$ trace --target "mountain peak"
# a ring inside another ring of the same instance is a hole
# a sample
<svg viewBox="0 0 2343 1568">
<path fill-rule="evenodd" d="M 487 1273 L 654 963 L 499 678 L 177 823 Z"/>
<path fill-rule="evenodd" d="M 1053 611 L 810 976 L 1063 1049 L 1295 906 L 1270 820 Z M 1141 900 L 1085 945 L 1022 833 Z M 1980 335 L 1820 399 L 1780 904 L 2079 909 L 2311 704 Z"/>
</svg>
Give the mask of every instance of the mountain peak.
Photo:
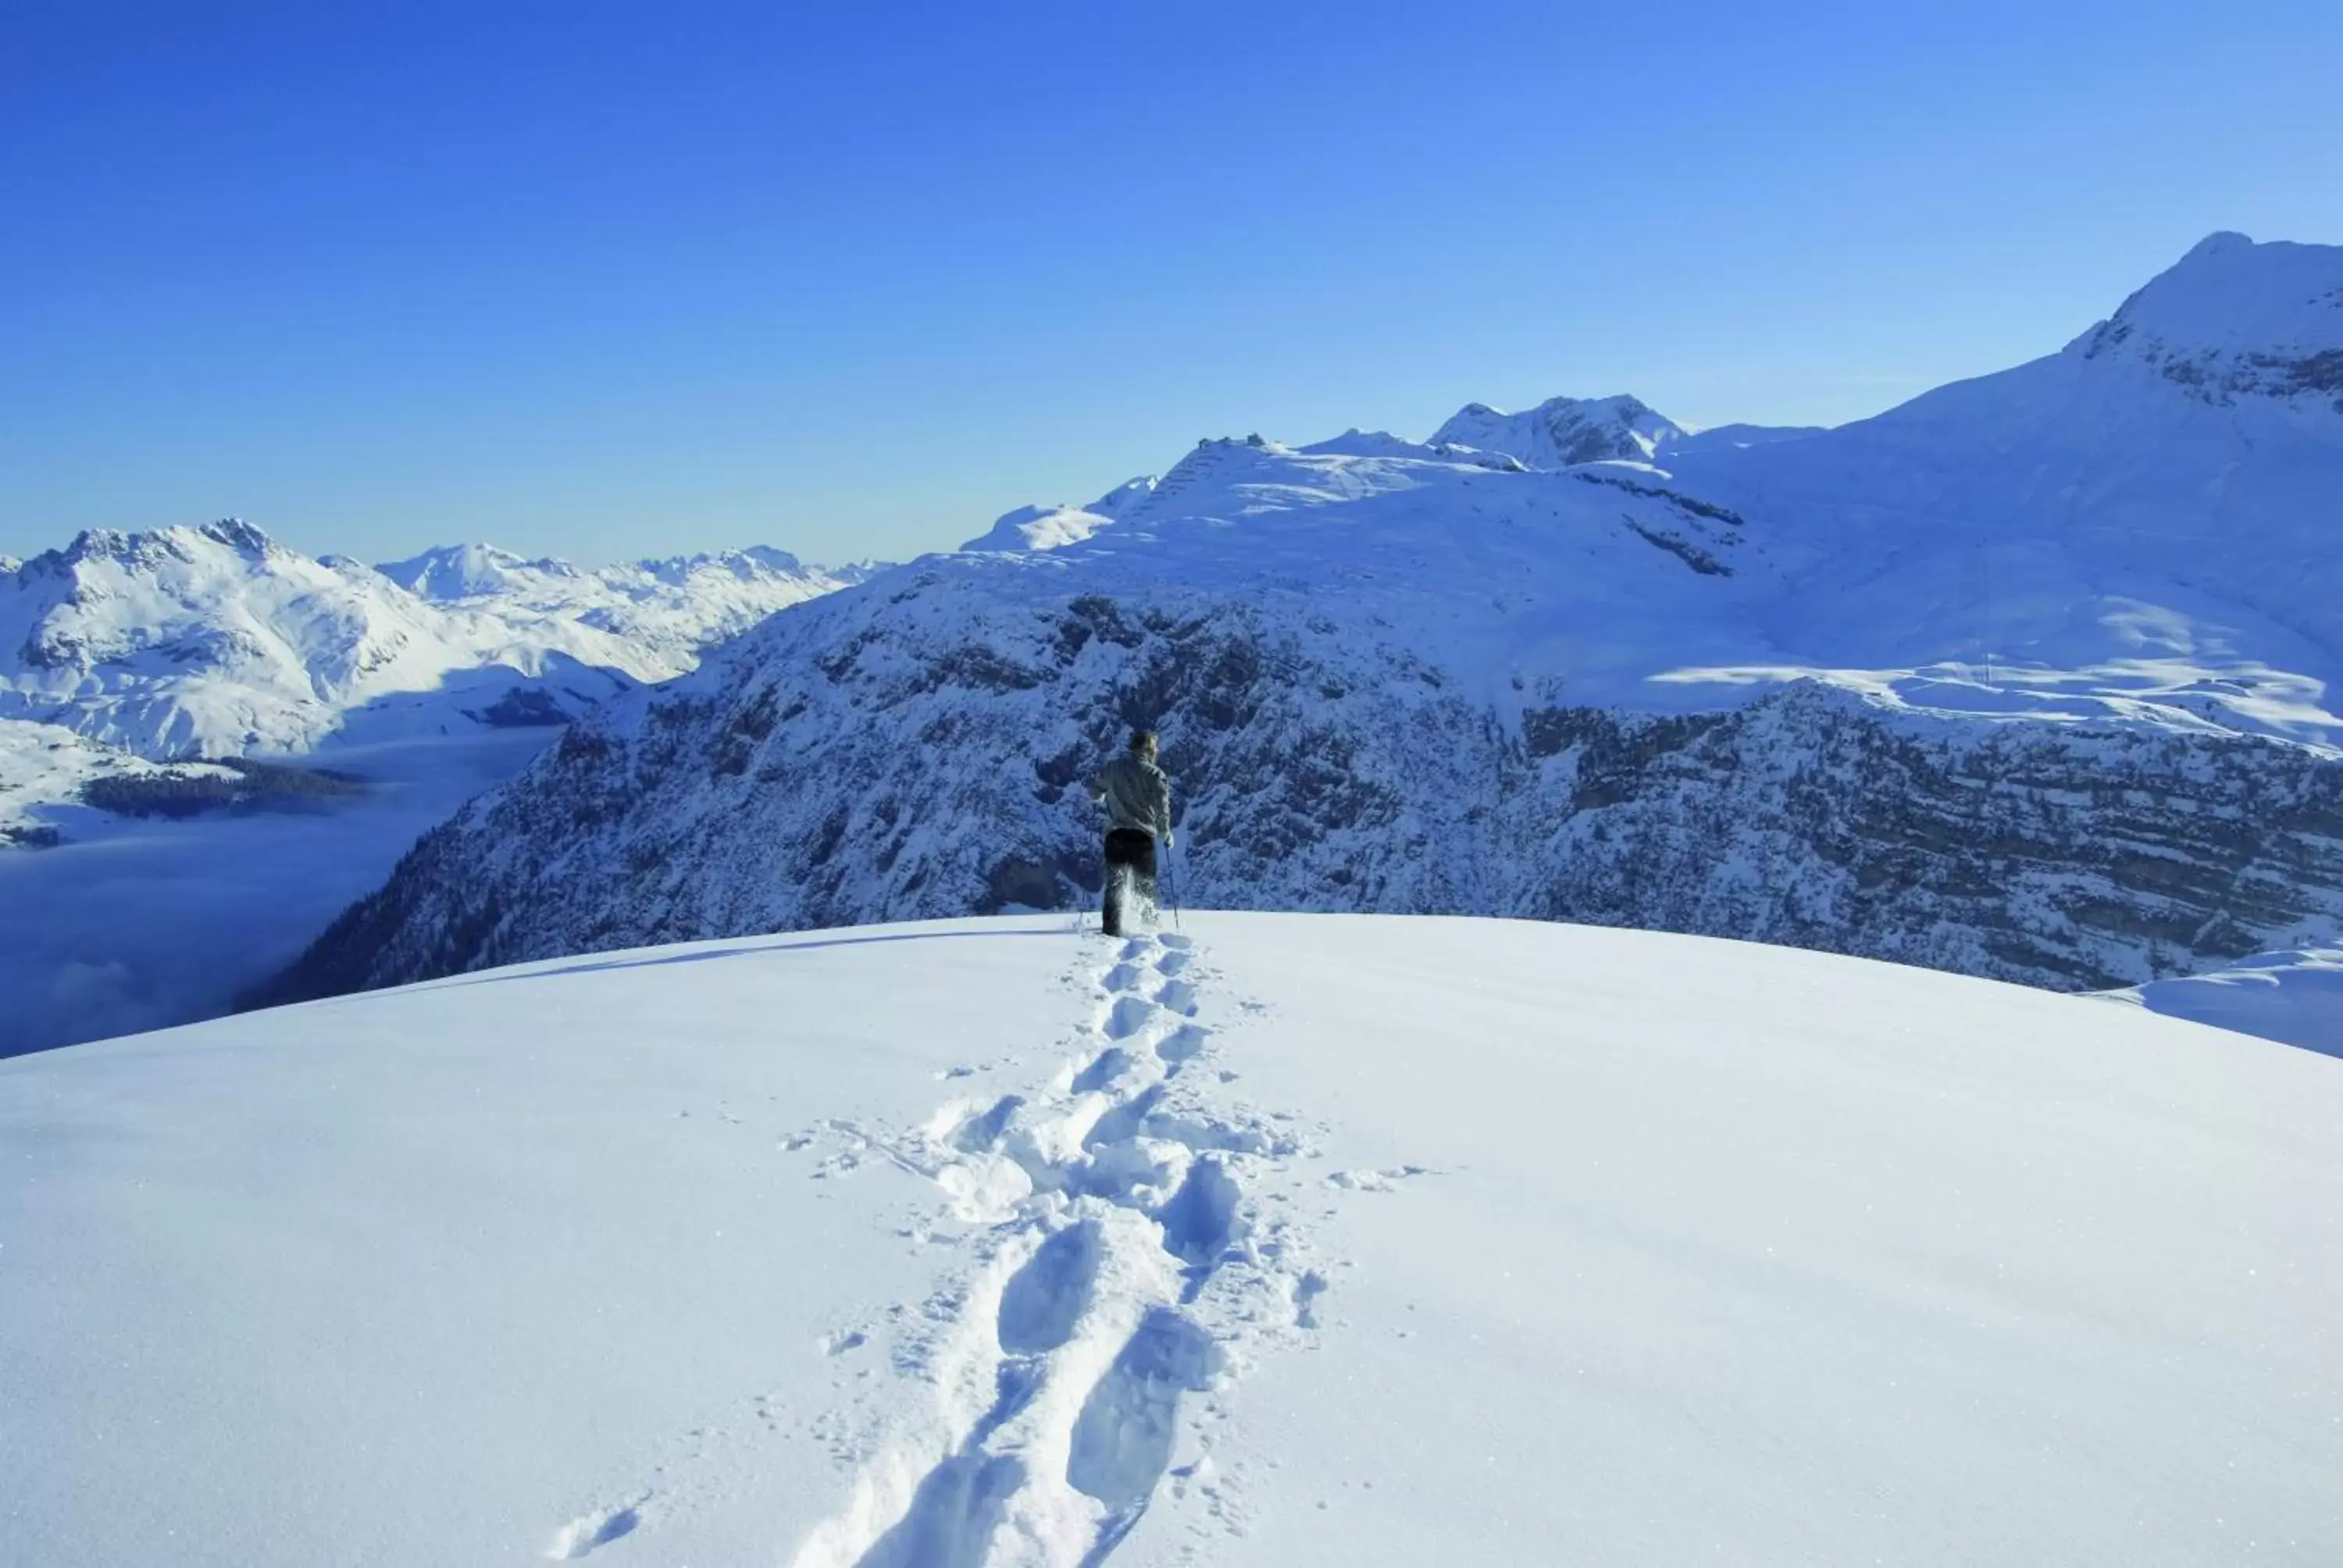
<svg viewBox="0 0 2343 1568">
<path fill-rule="evenodd" d="M 256 558 L 265 556 L 277 547 L 265 531 L 237 517 L 231 516 L 202 526 L 194 530 L 200 537 L 228 547 Z"/>
<path fill-rule="evenodd" d="M 2242 234 L 2221 232 L 2209 236 L 2124 301 L 2113 316 L 2077 338 L 2067 349 L 2087 358 L 2115 358 L 2146 364 L 2200 398 L 2221 404 L 2242 395 L 2330 397 L 2343 409 L 2343 246 L 2254 241 Z"/>
<path fill-rule="evenodd" d="M 1594 398 L 1553 397 L 1529 410 L 1509 414 L 1483 403 L 1469 403 L 1432 435 L 1427 445 L 1467 447 L 1512 457 L 1533 468 L 1555 468 L 1604 460 L 1650 461 L 1661 448 L 1688 433 L 1634 396 L 1624 394 Z"/>
<path fill-rule="evenodd" d="M 380 564 L 377 568 L 385 577 L 422 598 L 445 602 L 501 592 L 516 586 L 516 579 L 550 578 L 573 578 L 581 575 L 570 563 L 553 558 L 529 559 L 484 542 L 435 547 L 403 560 Z"/>
</svg>

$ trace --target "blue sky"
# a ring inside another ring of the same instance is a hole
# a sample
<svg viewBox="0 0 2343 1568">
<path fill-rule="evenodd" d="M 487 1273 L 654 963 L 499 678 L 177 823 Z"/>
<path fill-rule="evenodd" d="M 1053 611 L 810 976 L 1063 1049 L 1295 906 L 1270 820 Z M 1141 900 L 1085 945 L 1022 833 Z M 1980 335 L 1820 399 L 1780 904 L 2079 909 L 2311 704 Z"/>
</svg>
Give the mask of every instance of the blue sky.
<svg viewBox="0 0 2343 1568">
<path fill-rule="evenodd" d="M 1632 391 L 1684 422 L 1837 422 L 2056 347 L 2210 230 L 2343 242 L 2343 8 L 2331 2 L 1594 6 L 856 7 L 742 5 L 18 0 L 0 29 L 0 550 L 29 554 L 86 527 L 141 528 L 238 512 L 300 548 L 382 559 L 470 538 L 590 561 L 759 541 L 830 560 L 950 547 L 1022 501 L 1084 499 L 1216 434 L 1314 439 L 1353 424 L 1421 437 L 1460 403 Z"/>
</svg>

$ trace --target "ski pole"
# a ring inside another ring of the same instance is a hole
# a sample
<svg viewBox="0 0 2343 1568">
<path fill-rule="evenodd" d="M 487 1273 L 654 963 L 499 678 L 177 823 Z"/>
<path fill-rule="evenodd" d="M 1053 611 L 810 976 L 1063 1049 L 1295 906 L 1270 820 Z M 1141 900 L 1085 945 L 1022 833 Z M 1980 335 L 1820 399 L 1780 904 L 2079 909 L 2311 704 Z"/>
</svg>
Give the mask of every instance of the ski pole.
<svg viewBox="0 0 2343 1568">
<path fill-rule="evenodd" d="M 1174 918 L 1175 930 L 1182 930 L 1177 893 L 1173 848 L 1167 834 L 1165 859 L 1165 879 L 1166 890 Z"/>
</svg>

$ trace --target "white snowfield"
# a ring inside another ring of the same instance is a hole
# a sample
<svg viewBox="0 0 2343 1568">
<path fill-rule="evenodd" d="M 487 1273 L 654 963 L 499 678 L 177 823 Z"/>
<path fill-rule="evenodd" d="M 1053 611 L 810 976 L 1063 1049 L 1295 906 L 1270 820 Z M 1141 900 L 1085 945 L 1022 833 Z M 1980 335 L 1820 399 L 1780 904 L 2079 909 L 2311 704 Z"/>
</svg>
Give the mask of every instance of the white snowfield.
<svg viewBox="0 0 2343 1568">
<path fill-rule="evenodd" d="M 2258 954 L 2207 972 L 2163 980 L 2102 994 L 2165 1016 L 2186 1019 L 2300 1047 L 2333 1057 L 2343 1057 L 2343 948 L 2327 947 Z"/>
<path fill-rule="evenodd" d="M 0 1507 L 9 1561 L 45 1564 L 525 1563 L 861 1565 L 1489 1563 L 2332 1563 L 2343 1559 L 2342 1072 L 2324 1057 L 2099 1003 L 1874 962 L 1693 938 L 1490 920 L 1191 913 L 1182 932 L 1117 941 L 1040 916 L 804 933 L 557 960 L 0 1062 Z"/>
</svg>

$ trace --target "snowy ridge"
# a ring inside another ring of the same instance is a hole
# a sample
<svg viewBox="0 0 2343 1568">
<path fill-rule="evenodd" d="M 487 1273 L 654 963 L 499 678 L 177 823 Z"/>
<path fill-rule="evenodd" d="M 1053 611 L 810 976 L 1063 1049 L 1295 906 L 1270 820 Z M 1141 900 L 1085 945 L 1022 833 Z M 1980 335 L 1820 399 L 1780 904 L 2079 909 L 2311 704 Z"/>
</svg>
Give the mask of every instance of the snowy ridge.
<svg viewBox="0 0 2343 1568">
<path fill-rule="evenodd" d="M 1287 1179 L 1305 1145 L 1288 1120 L 1220 1109 L 1213 1092 L 1213 1029 L 1197 1021 L 1202 951 L 1182 934 L 1119 942 L 1090 979 L 1097 1008 L 1077 1058 L 1041 1087 L 990 1100 L 951 1099 L 921 1128 L 893 1132 L 834 1122 L 814 1135 L 840 1170 L 877 1154 L 936 1183 L 948 1221 L 973 1231 L 974 1263 L 934 1297 L 918 1362 L 937 1387 L 935 1423 L 890 1445 L 861 1468 L 846 1509 L 813 1532 L 793 1559 L 795 1568 L 910 1568 L 1003 1561 L 1061 1568 L 1101 1561 L 1137 1526 L 1170 1471 L 1188 1406 L 1202 1401 L 1206 1422 L 1221 1417 L 1213 1396 L 1264 1350 L 1315 1330 L 1313 1302 L 1327 1285 L 1291 1221 L 1271 1217 L 1247 1191 L 1259 1178 Z M 1181 1480 L 1212 1500 L 1221 1489 L 1192 1468 Z"/>
<path fill-rule="evenodd" d="M 2207 402 L 2233 406 L 2238 397 L 2263 397 L 2291 403 L 2306 411 L 2343 413 L 2343 296 L 2328 247 L 2278 242 L 2258 246 L 2242 234 L 2212 235 L 2068 348 L 2084 358 L 2116 357 L 2144 364 Z"/>
<path fill-rule="evenodd" d="M 961 549 L 970 551 L 1041 551 L 1081 543 L 1142 503 L 1153 493 L 1159 481 L 1153 477 L 1141 477 L 1128 481 L 1084 507 L 1034 505 L 1016 508 L 998 518 L 988 532 L 961 545 Z"/>
<path fill-rule="evenodd" d="M 613 694 L 691 668 L 701 649 L 786 607 L 843 584 L 777 551 L 734 552 L 584 573 L 559 561 L 525 561 L 486 547 L 458 547 L 395 565 L 397 578 L 341 557 L 310 560 L 238 519 L 130 534 L 94 530 L 0 578 L 0 716 L 65 726 L 95 741 L 154 759 L 308 751 L 329 740 L 373 741 L 445 729 L 564 722 Z"/>
<path fill-rule="evenodd" d="M 1470 404 L 1441 426 L 1429 439 L 1429 446 L 1473 448 L 1513 457 L 1531 468 L 1552 469 L 1605 460 L 1650 461 L 1689 432 L 1631 396 L 1615 396 L 1588 400 L 1559 396 L 1522 413 L 1508 414 L 1480 403 Z"/>
<path fill-rule="evenodd" d="M 511 620 L 550 626 L 569 622 L 612 635 L 631 651 L 629 672 L 653 681 L 690 669 L 703 648 L 731 637 L 782 608 L 862 579 L 873 568 L 832 569 L 807 566 L 785 551 L 762 548 L 639 561 L 588 571 L 554 558 L 530 561 L 482 544 L 443 548 L 377 569 L 431 602 L 474 608 Z"/>
<path fill-rule="evenodd" d="M 2343 1079 L 2318 1056 L 2101 1002 L 1781 948 L 1534 922 L 1190 912 L 1173 940 L 1114 942 L 1036 915 L 734 940 L 568 960 L 0 1061 L 0 1141 L 24 1155 L 0 1199 L 11 1269 L 0 1294 L 0 1466 L 12 1479 L 11 1551 L 57 1568 L 207 1557 L 256 1568 L 332 1562 L 357 1539 L 384 1562 L 857 1565 L 1335 1568 L 1378 1562 L 1976 1562 L 2333 1561 L 2343 1540 L 2328 1479 L 2343 1462 L 2337 1336 Z"/>
</svg>

